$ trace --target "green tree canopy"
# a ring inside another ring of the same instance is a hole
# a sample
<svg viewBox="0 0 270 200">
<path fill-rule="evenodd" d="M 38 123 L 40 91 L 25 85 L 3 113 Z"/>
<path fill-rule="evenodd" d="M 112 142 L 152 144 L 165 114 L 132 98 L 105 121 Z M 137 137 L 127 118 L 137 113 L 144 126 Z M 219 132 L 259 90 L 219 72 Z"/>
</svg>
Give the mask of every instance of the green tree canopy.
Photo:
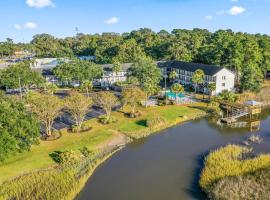
<svg viewBox="0 0 270 200">
<path fill-rule="evenodd" d="M 6 158 L 12 153 L 21 152 L 26 150 L 30 150 L 31 145 L 37 144 L 40 136 L 39 129 L 39 125 L 35 117 L 28 112 L 24 104 L 15 100 L 12 98 L 7 97 L 0 94 L 0 161 L 2 161 Z"/>
<path fill-rule="evenodd" d="M 146 99 L 146 95 L 144 91 L 143 91 L 138 87 L 126 87 L 128 88 L 124 88 L 122 92 L 122 99 L 125 105 L 130 105 L 131 107 L 131 116 L 134 116 L 136 110 L 137 104 L 138 106 L 141 102 L 141 101 Z"/>
<path fill-rule="evenodd" d="M 139 82 L 139 84 L 143 90 L 147 93 L 148 96 L 155 94 L 160 89 L 158 85 L 162 77 L 161 71 L 160 70 L 152 59 L 148 57 L 140 57 L 134 63 L 131 68 L 131 76 L 135 77 Z"/>
<path fill-rule="evenodd" d="M 53 72 L 60 80 L 64 82 L 77 81 L 80 83 L 87 80 L 92 81 L 96 78 L 100 78 L 102 76 L 103 72 L 102 68 L 98 65 L 92 62 L 78 59 L 72 59 L 72 60 L 65 62 L 61 62 L 53 71 Z"/>
<path fill-rule="evenodd" d="M 31 86 L 35 85 L 36 86 L 41 86 L 43 85 L 45 81 L 43 77 L 39 73 L 32 70 L 31 70 L 30 66 L 30 62 L 21 62 L 14 65 L 12 65 L 5 69 L 1 71 L 0 72 L 0 87 L 15 89 L 21 87 L 24 89 L 28 90 Z"/>
<path fill-rule="evenodd" d="M 181 84 L 177 83 L 173 84 L 171 87 L 171 91 L 175 93 L 175 98 L 177 99 L 178 94 L 183 93 L 184 92 L 184 88 Z"/>
<path fill-rule="evenodd" d="M 195 92 L 196 94 L 197 90 L 198 85 L 204 83 L 204 77 L 205 75 L 203 70 L 199 69 L 195 71 L 192 77 L 192 83 L 195 84 Z"/>
</svg>

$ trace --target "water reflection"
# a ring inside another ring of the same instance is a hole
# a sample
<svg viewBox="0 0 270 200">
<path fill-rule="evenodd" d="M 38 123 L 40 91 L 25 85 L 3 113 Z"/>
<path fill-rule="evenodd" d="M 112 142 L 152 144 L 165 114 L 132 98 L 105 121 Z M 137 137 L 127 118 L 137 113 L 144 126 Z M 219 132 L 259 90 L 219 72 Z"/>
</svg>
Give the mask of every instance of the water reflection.
<svg viewBox="0 0 270 200">
<path fill-rule="evenodd" d="M 200 119 L 162 131 L 161 134 L 154 135 L 134 142 L 109 159 L 101 166 L 96 171 L 88 182 L 83 190 L 78 197 L 79 200 L 89 199 L 94 200 L 165 200 L 183 200 L 205 199 L 204 195 L 201 191 L 198 184 L 199 175 L 203 165 L 204 156 L 210 151 L 230 143 L 237 144 L 241 144 L 253 134 L 259 135 L 263 139 L 261 143 L 253 145 L 256 153 L 266 152 L 270 152 L 270 147 L 269 143 L 270 139 L 270 110 L 262 113 L 260 117 L 260 130 L 251 133 L 250 128 L 239 128 L 235 129 L 226 127 L 222 127 L 217 124 L 217 120 L 212 118 L 206 119 Z"/>
</svg>

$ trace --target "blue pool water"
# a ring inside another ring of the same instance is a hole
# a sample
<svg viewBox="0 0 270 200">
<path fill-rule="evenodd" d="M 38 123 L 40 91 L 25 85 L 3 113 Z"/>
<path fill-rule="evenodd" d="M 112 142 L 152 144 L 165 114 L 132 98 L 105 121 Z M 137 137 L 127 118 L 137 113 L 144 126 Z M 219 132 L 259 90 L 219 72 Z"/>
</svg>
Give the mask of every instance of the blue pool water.
<svg viewBox="0 0 270 200">
<path fill-rule="evenodd" d="M 166 92 L 166 96 L 169 98 L 175 99 L 176 97 L 176 94 L 170 91 L 171 92 Z M 185 98 L 185 95 L 181 93 L 177 95 L 178 98 Z"/>
</svg>

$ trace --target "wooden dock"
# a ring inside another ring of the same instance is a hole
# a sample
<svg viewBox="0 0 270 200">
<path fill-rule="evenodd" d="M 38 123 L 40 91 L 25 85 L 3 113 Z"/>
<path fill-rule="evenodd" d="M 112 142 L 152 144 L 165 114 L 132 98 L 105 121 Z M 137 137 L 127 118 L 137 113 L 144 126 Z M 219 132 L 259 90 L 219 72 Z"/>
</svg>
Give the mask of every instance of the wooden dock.
<svg viewBox="0 0 270 200">
<path fill-rule="evenodd" d="M 223 101 L 218 102 L 225 107 L 227 111 L 227 113 L 226 117 L 224 117 L 220 120 L 224 123 L 231 124 L 237 122 L 238 119 L 245 116 L 250 116 L 250 120 L 253 117 L 251 116 L 260 114 L 262 110 L 260 106 L 253 106 L 242 104 L 225 102 Z"/>
</svg>

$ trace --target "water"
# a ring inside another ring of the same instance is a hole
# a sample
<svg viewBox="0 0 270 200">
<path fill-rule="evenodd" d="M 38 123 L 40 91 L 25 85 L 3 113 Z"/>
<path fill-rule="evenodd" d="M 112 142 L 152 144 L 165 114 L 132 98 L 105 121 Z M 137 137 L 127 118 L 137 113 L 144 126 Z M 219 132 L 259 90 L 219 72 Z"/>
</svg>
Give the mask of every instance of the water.
<svg viewBox="0 0 270 200">
<path fill-rule="evenodd" d="M 168 91 L 170 92 L 166 92 L 167 97 L 173 99 L 175 99 L 176 98 L 176 93 L 172 92 Z M 180 92 L 177 96 L 179 98 L 185 98 L 185 95 L 181 93 Z"/>
<path fill-rule="evenodd" d="M 255 152 L 270 152 L 270 112 L 268 111 L 262 115 L 261 129 L 254 133 L 250 133 L 249 129 L 234 129 L 220 128 L 214 123 L 207 119 L 201 119 L 168 129 L 163 131 L 159 134 L 151 136 L 145 139 L 139 140 L 131 144 L 113 156 L 98 168 L 93 175 L 88 181 L 85 187 L 78 197 L 77 200 L 85 200 L 89 199 L 94 200 L 180 200 L 205 199 L 204 195 L 200 190 L 198 183 L 199 174 L 202 167 L 204 156 L 211 150 L 230 143 L 237 144 L 241 143 L 252 134 L 259 134 L 264 141 L 259 145 L 254 145 Z"/>
</svg>

